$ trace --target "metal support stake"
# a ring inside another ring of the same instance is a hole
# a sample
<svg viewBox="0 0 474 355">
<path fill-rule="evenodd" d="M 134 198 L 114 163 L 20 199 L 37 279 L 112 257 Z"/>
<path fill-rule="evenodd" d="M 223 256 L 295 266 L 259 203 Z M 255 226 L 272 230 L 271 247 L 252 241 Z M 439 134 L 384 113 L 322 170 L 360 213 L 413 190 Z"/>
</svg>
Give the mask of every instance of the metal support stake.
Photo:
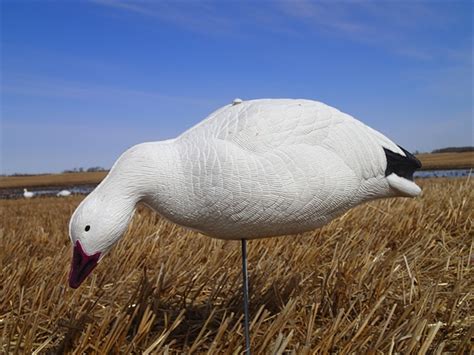
<svg viewBox="0 0 474 355">
<path fill-rule="evenodd" d="M 247 260 L 247 255 L 246 240 L 242 238 L 242 263 L 243 285 L 244 309 L 244 327 L 246 347 L 245 352 L 247 355 L 251 355 L 250 347 L 249 324 L 249 317 L 248 306 L 249 302 L 248 291 L 248 283 Z"/>
</svg>

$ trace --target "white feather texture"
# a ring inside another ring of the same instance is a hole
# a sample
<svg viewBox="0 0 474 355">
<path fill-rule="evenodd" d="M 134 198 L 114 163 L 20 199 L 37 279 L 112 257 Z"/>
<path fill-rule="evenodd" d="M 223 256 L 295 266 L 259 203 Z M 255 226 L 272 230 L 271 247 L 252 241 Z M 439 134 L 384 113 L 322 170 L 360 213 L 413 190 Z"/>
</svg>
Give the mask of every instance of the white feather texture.
<svg viewBox="0 0 474 355">
<path fill-rule="evenodd" d="M 395 196 L 416 196 L 420 191 L 416 184 L 395 174 L 396 178 L 390 180 L 385 177 L 387 162 L 383 147 L 405 157 L 404 153 L 394 142 L 350 116 L 322 103 L 308 100 L 272 99 L 245 101 L 239 99 L 213 113 L 199 124 L 171 141 L 144 143 L 131 148 L 120 157 L 105 180 L 79 206 L 71 222 L 71 239 L 80 239 L 87 252 L 94 252 L 110 246 L 124 230 L 124 219 L 127 224 L 138 201 L 145 203 L 170 220 L 213 237 L 225 239 L 248 239 L 304 232 L 321 226 L 355 206 L 371 199 Z M 90 220 L 100 224 L 100 218 L 107 220 L 107 229 L 101 228 L 101 236 L 89 237 L 82 232 L 83 226 Z M 100 240 L 104 232 L 111 240 Z"/>
<path fill-rule="evenodd" d="M 388 174 L 387 179 L 391 187 L 399 191 L 401 196 L 410 197 L 415 197 L 421 193 L 421 188 L 412 181 L 410 181 L 393 173 L 389 175 Z"/>
</svg>

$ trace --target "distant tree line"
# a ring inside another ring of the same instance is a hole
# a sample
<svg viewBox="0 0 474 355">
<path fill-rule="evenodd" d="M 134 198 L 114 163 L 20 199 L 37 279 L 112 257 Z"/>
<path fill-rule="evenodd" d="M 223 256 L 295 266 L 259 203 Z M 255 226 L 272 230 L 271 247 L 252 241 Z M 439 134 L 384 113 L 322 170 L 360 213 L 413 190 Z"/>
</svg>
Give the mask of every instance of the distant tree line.
<svg viewBox="0 0 474 355">
<path fill-rule="evenodd" d="M 108 171 L 108 170 L 102 167 L 97 166 L 95 167 L 91 167 L 86 169 L 82 167 L 62 171 L 62 173 L 70 173 L 91 172 L 97 172 Z M 11 174 L 0 174 L 1 177 L 11 176 L 15 177 L 34 176 L 50 175 L 53 173 L 15 173 Z"/>
<path fill-rule="evenodd" d="M 1 176 L 10 176 L 17 177 L 34 176 L 39 176 L 50 175 L 50 173 L 18 173 L 14 173 L 12 174 L 4 174 L 0 175 Z"/>
<path fill-rule="evenodd" d="M 455 153 L 464 152 L 469 152 L 474 151 L 474 147 L 472 146 L 465 146 L 463 147 L 449 147 L 438 149 L 433 150 L 432 153 L 448 153 L 457 152 Z"/>
<path fill-rule="evenodd" d="M 71 173 L 90 172 L 97 172 L 106 171 L 106 169 L 102 167 L 96 166 L 97 167 L 92 167 L 85 169 L 83 167 L 75 168 L 71 170 L 64 170 L 63 173 Z"/>
</svg>

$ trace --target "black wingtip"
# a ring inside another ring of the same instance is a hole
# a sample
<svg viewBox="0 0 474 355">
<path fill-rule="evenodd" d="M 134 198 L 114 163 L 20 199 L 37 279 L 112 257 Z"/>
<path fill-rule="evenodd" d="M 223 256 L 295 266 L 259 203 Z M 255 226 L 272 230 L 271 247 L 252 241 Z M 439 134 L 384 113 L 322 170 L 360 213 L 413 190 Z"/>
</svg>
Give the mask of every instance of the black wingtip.
<svg viewBox="0 0 474 355">
<path fill-rule="evenodd" d="M 403 156 L 388 149 L 384 148 L 386 156 L 387 162 L 387 166 L 385 172 L 385 177 L 393 173 L 397 174 L 399 176 L 407 179 L 413 181 L 413 176 L 414 172 L 422 167 L 421 162 L 412 154 L 404 149 L 403 147 L 399 146 L 400 149 L 404 152 L 406 156 Z"/>
</svg>

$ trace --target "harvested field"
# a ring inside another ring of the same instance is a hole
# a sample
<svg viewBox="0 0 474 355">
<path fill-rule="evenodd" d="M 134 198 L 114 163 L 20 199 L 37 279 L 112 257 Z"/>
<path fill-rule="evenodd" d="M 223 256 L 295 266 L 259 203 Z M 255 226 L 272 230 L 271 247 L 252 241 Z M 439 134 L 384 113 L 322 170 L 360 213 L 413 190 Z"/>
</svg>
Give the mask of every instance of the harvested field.
<svg viewBox="0 0 474 355">
<path fill-rule="evenodd" d="M 0 189 L 25 188 L 51 186 L 66 186 L 84 184 L 98 184 L 106 176 L 107 172 L 80 172 L 76 173 L 51 174 L 37 175 L 15 176 L 9 176 L 0 178 Z"/>
<path fill-rule="evenodd" d="M 468 152 L 441 153 L 427 154 L 420 154 L 416 156 L 421 161 L 423 166 L 422 169 L 425 170 L 430 170 L 457 169 L 470 169 L 474 168 L 474 151 Z"/>
<path fill-rule="evenodd" d="M 298 236 L 248 242 L 251 300 L 251 340 L 254 353 L 388 353 L 469 353 L 474 332 L 473 291 L 473 179 L 428 179 L 420 182 L 424 190 L 421 198 L 383 200 L 360 206 L 321 229 Z M 65 353 L 237 353 L 242 352 L 240 243 L 210 239 L 167 222 L 145 208 L 140 208 L 126 235 L 78 290 L 71 290 L 66 283 L 72 249 L 67 234 L 68 219 L 82 197 L 77 196 L 67 199 L 45 198 L 0 201 L 2 220 L 0 228 L 0 319 L 1 353 L 30 353 L 34 351 Z"/>
</svg>

